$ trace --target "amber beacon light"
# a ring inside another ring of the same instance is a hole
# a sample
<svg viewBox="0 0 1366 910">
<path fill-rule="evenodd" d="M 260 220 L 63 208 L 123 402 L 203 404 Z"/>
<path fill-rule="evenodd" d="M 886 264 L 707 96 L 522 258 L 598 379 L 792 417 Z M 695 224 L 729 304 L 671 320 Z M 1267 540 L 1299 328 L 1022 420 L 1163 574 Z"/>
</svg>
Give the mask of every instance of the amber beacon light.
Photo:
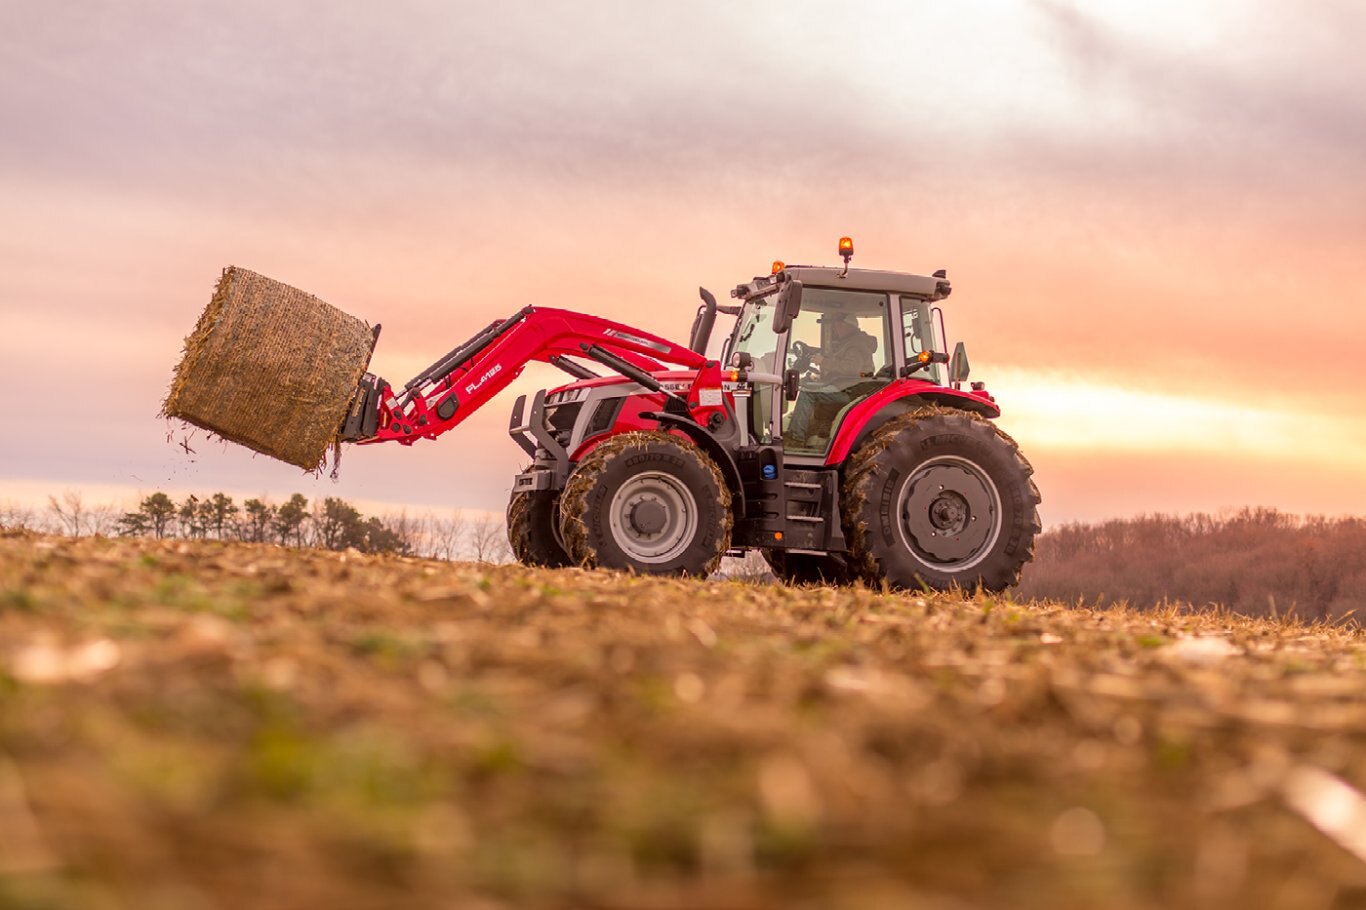
<svg viewBox="0 0 1366 910">
<path fill-rule="evenodd" d="M 852 238 L 846 236 L 839 239 L 838 246 L 838 250 L 839 254 L 847 265 L 854 252 L 854 248 Z"/>
</svg>

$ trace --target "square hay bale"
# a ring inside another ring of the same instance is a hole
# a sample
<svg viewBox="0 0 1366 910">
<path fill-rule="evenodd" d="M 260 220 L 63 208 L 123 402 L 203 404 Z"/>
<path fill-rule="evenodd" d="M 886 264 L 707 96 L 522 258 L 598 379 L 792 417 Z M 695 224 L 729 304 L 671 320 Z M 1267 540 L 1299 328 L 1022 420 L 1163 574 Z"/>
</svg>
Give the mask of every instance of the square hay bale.
<svg viewBox="0 0 1366 910">
<path fill-rule="evenodd" d="M 231 266 L 225 270 L 193 333 L 186 338 L 183 357 L 177 366 L 162 411 L 165 416 L 177 418 L 272 457 L 314 472 L 323 466 L 328 448 L 333 445 L 372 354 L 376 335 L 367 324 L 309 294 L 245 269 Z"/>
</svg>

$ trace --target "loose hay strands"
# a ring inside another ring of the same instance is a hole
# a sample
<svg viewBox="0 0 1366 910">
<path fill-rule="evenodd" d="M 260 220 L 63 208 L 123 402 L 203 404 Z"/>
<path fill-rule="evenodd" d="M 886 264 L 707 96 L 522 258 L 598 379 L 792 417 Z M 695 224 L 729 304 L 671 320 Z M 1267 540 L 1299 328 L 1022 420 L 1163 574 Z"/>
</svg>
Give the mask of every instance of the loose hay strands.
<svg viewBox="0 0 1366 910">
<path fill-rule="evenodd" d="M 178 418 L 259 452 L 311 471 L 322 469 L 328 447 L 333 444 L 373 350 L 375 337 L 369 325 L 309 294 L 245 269 L 231 266 L 223 271 L 212 298 L 186 343 L 162 409 L 163 416 Z"/>
</svg>

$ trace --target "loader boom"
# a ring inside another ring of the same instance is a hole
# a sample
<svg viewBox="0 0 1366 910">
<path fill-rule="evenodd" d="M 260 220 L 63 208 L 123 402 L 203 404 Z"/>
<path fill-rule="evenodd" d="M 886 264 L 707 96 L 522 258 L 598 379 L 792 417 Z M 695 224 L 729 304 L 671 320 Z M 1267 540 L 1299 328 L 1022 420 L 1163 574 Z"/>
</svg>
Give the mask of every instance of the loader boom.
<svg viewBox="0 0 1366 910">
<path fill-rule="evenodd" d="M 528 306 L 504 321 L 493 323 L 418 374 L 396 393 L 389 384 L 367 373 L 343 429 L 342 439 L 363 444 L 388 441 L 410 444 L 420 438 L 432 439 L 457 426 L 515 380 L 529 362 L 564 363 L 566 357 L 594 359 L 633 380 L 657 371 L 680 367 L 697 371 L 687 401 L 696 403 L 698 387 L 721 388 L 719 365 L 696 352 L 648 332 L 596 316 L 559 309 Z"/>
</svg>

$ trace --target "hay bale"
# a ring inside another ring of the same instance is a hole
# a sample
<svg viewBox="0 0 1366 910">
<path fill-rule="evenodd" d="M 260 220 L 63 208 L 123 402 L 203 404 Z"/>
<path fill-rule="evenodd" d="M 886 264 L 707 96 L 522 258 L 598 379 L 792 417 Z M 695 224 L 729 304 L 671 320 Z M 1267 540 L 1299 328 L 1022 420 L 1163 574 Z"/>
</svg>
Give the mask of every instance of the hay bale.
<svg viewBox="0 0 1366 910">
<path fill-rule="evenodd" d="M 165 416 L 178 418 L 259 452 L 308 470 L 320 469 L 344 419 L 373 350 L 375 335 L 367 324 L 302 291 L 247 270 L 232 266 L 226 268 L 193 333 L 186 339 L 183 357 L 177 366 L 162 411 Z"/>
</svg>

